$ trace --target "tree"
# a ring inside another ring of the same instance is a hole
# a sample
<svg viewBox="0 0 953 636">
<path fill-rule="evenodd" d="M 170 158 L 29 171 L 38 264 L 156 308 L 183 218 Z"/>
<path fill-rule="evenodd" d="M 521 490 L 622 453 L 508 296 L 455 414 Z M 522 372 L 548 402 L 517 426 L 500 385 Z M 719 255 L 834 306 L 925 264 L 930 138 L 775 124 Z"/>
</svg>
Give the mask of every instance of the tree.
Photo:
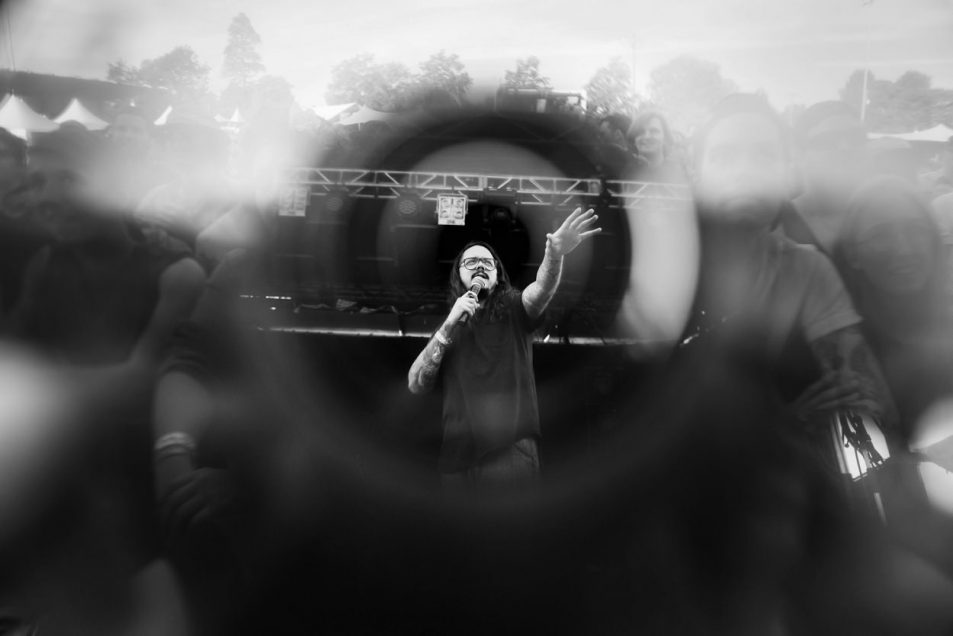
<svg viewBox="0 0 953 636">
<path fill-rule="evenodd" d="M 464 65 L 460 62 L 457 54 L 447 54 L 443 49 L 420 64 L 420 71 L 416 82 L 418 90 L 425 91 L 437 90 L 444 91 L 454 98 L 457 102 L 461 101 L 472 84 L 472 79 L 464 69 Z"/>
<path fill-rule="evenodd" d="M 879 132 L 906 132 L 928 128 L 940 123 L 953 123 L 953 90 L 933 88 L 931 78 L 918 71 L 910 70 L 901 75 L 896 81 L 878 79 L 871 73 L 867 73 L 865 124 L 869 130 Z M 864 71 L 859 69 L 851 73 L 840 93 L 841 99 L 855 108 L 860 114 L 863 97 Z"/>
<path fill-rule="evenodd" d="M 681 56 L 653 70 L 650 76 L 649 95 L 654 105 L 668 117 L 672 127 L 683 132 L 688 132 L 704 121 L 715 104 L 730 93 L 737 91 L 737 87 L 734 82 L 723 77 L 717 64 L 689 56 Z"/>
<path fill-rule="evenodd" d="M 133 85 L 142 85 L 143 83 L 139 75 L 138 69 L 127 65 L 124 61 L 120 59 L 116 63 L 108 63 L 107 80 L 118 83 Z"/>
<path fill-rule="evenodd" d="M 222 70 L 223 75 L 242 88 L 246 87 L 257 77 L 264 73 L 265 69 L 257 48 L 261 42 L 260 36 L 253 28 L 249 19 L 245 13 L 239 13 L 232 20 L 228 30 L 228 41 L 224 51 L 224 62 Z"/>
<path fill-rule="evenodd" d="M 178 46 L 171 51 L 157 58 L 144 60 L 138 68 L 128 66 L 121 60 L 108 66 L 107 79 L 115 81 L 165 90 L 178 97 L 192 99 L 206 96 L 208 91 L 209 67 L 201 63 L 194 50 L 187 46 Z"/>
<path fill-rule="evenodd" d="M 634 114 L 638 99 L 632 90 L 630 67 L 619 57 L 615 57 L 605 66 L 597 70 L 593 76 L 585 86 L 587 94 L 587 110 L 590 115 L 600 117 L 612 113 L 624 114 L 630 116 Z"/>
<path fill-rule="evenodd" d="M 396 110 L 404 105 L 409 94 L 413 83 L 413 76 L 406 67 L 398 63 L 376 64 L 372 55 L 363 53 L 338 63 L 332 70 L 332 77 L 325 94 L 326 101 L 330 104 L 354 102 L 381 110 Z"/>
<path fill-rule="evenodd" d="M 506 71 L 502 85 L 502 88 L 515 89 L 538 89 L 543 90 L 551 88 L 551 84 L 549 78 L 541 75 L 539 71 L 539 59 L 533 55 L 525 59 L 518 59 L 515 71 Z"/>
</svg>

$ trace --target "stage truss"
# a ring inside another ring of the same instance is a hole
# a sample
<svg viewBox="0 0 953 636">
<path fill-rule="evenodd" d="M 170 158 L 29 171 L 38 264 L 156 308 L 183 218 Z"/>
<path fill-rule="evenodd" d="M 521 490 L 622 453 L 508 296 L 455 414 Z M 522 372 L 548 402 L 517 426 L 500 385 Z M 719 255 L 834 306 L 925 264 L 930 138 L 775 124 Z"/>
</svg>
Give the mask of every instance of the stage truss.
<svg viewBox="0 0 953 636">
<path fill-rule="evenodd" d="M 411 197 L 436 203 L 439 194 L 463 194 L 472 203 L 492 201 L 523 207 L 567 208 L 582 205 L 633 209 L 648 204 L 658 207 L 676 206 L 690 200 L 690 188 L 685 184 L 578 178 L 515 175 L 494 175 L 470 173 L 416 172 L 335 168 L 296 168 L 288 174 L 286 183 L 299 199 L 298 205 L 291 203 L 282 206 L 282 216 L 300 216 L 306 203 L 301 197 L 346 196 L 350 198 L 391 199 Z"/>
</svg>

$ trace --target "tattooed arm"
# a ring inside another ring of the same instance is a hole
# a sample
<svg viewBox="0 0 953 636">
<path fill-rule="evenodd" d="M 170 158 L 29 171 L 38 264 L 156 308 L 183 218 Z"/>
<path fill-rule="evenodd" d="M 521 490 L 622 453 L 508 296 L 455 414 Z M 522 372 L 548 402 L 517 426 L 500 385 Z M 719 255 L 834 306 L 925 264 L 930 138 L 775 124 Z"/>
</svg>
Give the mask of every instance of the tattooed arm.
<svg viewBox="0 0 953 636">
<path fill-rule="evenodd" d="M 533 320 L 541 316 L 556 293 L 562 271 L 563 257 L 571 252 L 584 240 L 601 231 L 601 228 L 592 228 L 592 225 L 598 218 L 592 209 L 582 212 L 582 208 L 576 208 L 555 232 L 548 234 L 543 261 L 538 271 L 536 280 L 523 291 L 522 302 L 528 317 Z"/>
<path fill-rule="evenodd" d="M 417 394 L 431 390 L 435 383 L 443 359 L 447 349 L 451 344 L 452 334 L 455 327 L 464 315 L 472 316 L 480 306 L 475 292 L 469 291 L 458 298 L 444 322 L 437 330 L 414 361 L 408 374 L 408 387 L 411 392 Z"/>
<path fill-rule="evenodd" d="M 825 409 L 852 408 L 872 416 L 884 430 L 895 430 L 898 425 L 898 417 L 892 397 L 876 360 L 857 324 L 834 331 L 811 342 L 811 348 L 820 364 L 823 375 L 821 382 L 828 386 L 828 399 L 815 399 L 812 410 L 816 411 Z"/>
<path fill-rule="evenodd" d="M 411 392 L 417 394 L 423 393 L 432 389 L 435 383 L 444 355 L 451 342 L 446 333 L 444 324 L 437 331 L 417 357 L 412 365 L 408 375 L 408 387 Z"/>
</svg>

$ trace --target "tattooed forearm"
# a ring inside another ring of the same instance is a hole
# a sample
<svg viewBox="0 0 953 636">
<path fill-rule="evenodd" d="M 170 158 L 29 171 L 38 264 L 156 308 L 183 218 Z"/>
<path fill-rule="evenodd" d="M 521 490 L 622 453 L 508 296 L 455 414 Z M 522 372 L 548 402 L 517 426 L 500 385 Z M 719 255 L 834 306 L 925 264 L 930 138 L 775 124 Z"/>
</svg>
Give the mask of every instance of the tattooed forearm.
<svg viewBox="0 0 953 636">
<path fill-rule="evenodd" d="M 414 361 L 408 374 L 408 386 L 410 391 L 414 393 L 423 393 L 433 388 L 449 342 L 445 329 L 443 325 L 434 335 Z"/>
<path fill-rule="evenodd" d="M 536 280 L 523 291 L 522 300 L 525 311 L 530 318 L 538 318 L 545 310 L 554 296 L 558 287 L 562 272 L 563 258 L 554 254 L 547 244 L 542 263 L 537 273 Z"/>
<path fill-rule="evenodd" d="M 894 428 L 897 423 L 897 415 L 893 401 L 876 359 L 857 326 L 851 326 L 831 333 L 811 343 L 812 348 L 825 374 L 833 374 L 842 378 L 845 383 L 854 382 L 859 396 L 855 408 L 867 413 L 876 419 L 886 428 Z"/>
</svg>

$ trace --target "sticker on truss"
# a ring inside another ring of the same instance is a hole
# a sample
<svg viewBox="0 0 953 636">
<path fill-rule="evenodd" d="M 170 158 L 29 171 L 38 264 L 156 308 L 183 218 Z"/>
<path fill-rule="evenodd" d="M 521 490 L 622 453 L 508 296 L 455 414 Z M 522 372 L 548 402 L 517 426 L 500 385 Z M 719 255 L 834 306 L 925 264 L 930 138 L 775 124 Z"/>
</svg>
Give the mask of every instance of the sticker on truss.
<svg viewBox="0 0 953 636">
<path fill-rule="evenodd" d="M 292 185 L 284 187 L 282 190 L 279 202 L 278 215 L 282 217 L 305 217 L 310 188 L 306 185 Z"/>
<path fill-rule="evenodd" d="M 468 200 L 465 194 L 437 194 L 437 215 L 438 225 L 451 225 L 464 226 Z"/>
</svg>

